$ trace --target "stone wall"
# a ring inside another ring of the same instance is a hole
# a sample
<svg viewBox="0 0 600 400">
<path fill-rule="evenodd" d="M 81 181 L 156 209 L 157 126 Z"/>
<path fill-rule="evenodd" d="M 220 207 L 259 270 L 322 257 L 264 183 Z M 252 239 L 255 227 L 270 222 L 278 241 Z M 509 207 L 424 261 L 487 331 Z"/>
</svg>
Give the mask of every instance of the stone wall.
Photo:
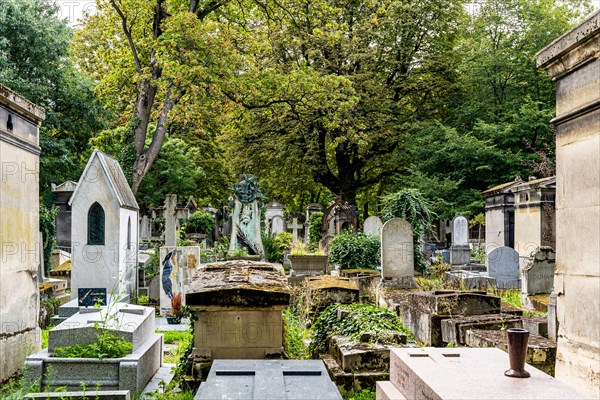
<svg viewBox="0 0 600 400">
<path fill-rule="evenodd" d="M 599 397 L 600 375 L 600 299 L 600 79 L 600 10 L 537 54 L 538 66 L 548 71 L 556 82 L 557 93 L 556 106 L 557 117 L 552 121 L 556 129 L 557 186 L 556 195 L 556 272 L 554 280 L 554 289 L 556 293 L 558 328 L 556 377 L 569 383 L 595 397 Z"/>
<path fill-rule="evenodd" d="M 38 139 L 39 127 L 45 116 L 44 110 L 34 105 L 0 84 L 0 280 L 0 382 L 15 374 L 22 368 L 25 357 L 32 352 L 39 350 L 41 339 L 37 321 L 39 306 L 39 295 L 36 275 L 40 255 L 38 250 L 39 232 L 39 201 L 38 182 L 40 149 Z"/>
</svg>

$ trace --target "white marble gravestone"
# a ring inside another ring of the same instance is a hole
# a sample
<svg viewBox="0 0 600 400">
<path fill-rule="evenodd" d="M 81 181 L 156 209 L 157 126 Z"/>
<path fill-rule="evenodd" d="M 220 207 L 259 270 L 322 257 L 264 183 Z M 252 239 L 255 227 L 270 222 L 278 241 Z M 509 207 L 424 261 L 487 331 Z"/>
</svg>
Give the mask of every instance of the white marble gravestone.
<svg viewBox="0 0 600 400">
<path fill-rule="evenodd" d="M 470 249 L 468 241 L 468 235 L 469 229 L 468 220 L 463 216 L 457 216 L 452 220 L 453 227 L 451 257 L 451 264 L 454 265 L 467 264 L 470 260 Z"/>
<path fill-rule="evenodd" d="M 374 236 L 379 236 L 382 228 L 383 224 L 381 220 L 378 216 L 370 216 L 364 221 L 364 225 L 363 232 L 366 234 Z"/>
<path fill-rule="evenodd" d="M 517 251 L 509 247 L 503 246 L 493 250 L 488 254 L 487 261 L 488 275 L 496 280 L 499 288 L 518 288 L 520 284 L 519 275 L 519 257 Z"/>
<path fill-rule="evenodd" d="M 276 236 L 277 235 L 283 232 L 285 232 L 285 225 L 283 216 L 278 215 L 274 215 L 271 221 L 271 228 L 270 233 Z"/>
<path fill-rule="evenodd" d="M 401 278 L 414 276 L 414 253 L 413 234 L 411 226 L 406 220 L 395 218 L 384 223 L 381 230 L 381 256 L 382 278 Z"/>
</svg>

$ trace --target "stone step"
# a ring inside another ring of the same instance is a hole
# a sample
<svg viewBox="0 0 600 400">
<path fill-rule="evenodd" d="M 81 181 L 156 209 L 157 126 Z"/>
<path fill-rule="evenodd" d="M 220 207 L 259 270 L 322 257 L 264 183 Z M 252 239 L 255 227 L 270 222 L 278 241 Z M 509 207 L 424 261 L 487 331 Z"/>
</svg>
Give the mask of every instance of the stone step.
<svg viewBox="0 0 600 400">
<path fill-rule="evenodd" d="M 526 362 L 538 369 L 554 377 L 556 354 L 556 342 L 537 335 L 530 334 L 529 338 Z M 492 330 L 469 330 L 466 335 L 466 345 L 470 347 L 482 348 L 495 347 L 507 352 L 507 346 L 506 335 L 504 331 Z"/>
<path fill-rule="evenodd" d="M 322 354 L 320 357 L 325 364 L 326 368 L 331 379 L 342 392 L 357 392 L 363 389 L 373 388 L 378 381 L 384 381 L 389 379 L 389 371 L 372 372 L 368 371 L 364 372 L 359 371 L 355 372 L 344 372 L 334 357 L 329 354 Z"/>
<path fill-rule="evenodd" d="M 467 331 L 473 329 L 480 329 L 497 330 L 509 328 L 522 328 L 522 322 L 520 317 L 507 314 L 493 314 L 486 315 L 463 317 L 447 319 L 441 321 L 442 337 L 443 342 L 448 343 L 465 344 Z"/>
<path fill-rule="evenodd" d="M 394 385 L 391 381 L 379 381 L 376 385 L 376 400 L 406 400 L 406 397 L 402 395 L 402 394 Z"/>
</svg>

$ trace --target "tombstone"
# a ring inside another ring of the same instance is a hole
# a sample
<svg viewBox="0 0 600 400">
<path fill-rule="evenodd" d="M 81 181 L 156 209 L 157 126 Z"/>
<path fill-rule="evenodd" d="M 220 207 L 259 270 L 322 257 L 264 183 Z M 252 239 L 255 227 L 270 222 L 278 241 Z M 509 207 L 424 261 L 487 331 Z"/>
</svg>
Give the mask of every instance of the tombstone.
<svg viewBox="0 0 600 400">
<path fill-rule="evenodd" d="M 520 284 L 519 273 L 519 257 L 517 252 L 513 249 L 509 247 L 503 246 L 493 250 L 488 254 L 487 261 L 487 267 L 489 276 L 496 279 L 499 288 L 518 288 Z"/>
<path fill-rule="evenodd" d="M 141 220 L 140 223 L 140 237 L 141 239 L 145 239 L 151 237 L 151 224 L 150 220 L 147 215 L 144 215 Z"/>
<path fill-rule="evenodd" d="M 381 254 L 382 278 L 393 278 L 410 277 L 414 276 L 414 248 L 412 228 L 408 222 L 402 219 L 396 218 L 386 221 L 381 230 Z"/>
<path fill-rule="evenodd" d="M 78 288 L 104 288 L 108 293 L 125 294 L 131 295 L 136 286 L 136 279 L 138 231 L 138 205 L 125 176 L 118 162 L 99 150 L 94 150 L 82 174 L 69 202 L 72 209 L 72 264 L 71 299 L 77 298 Z"/>
<path fill-rule="evenodd" d="M 555 265 L 555 255 L 554 250 L 550 247 L 542 247 L 532 254 L 524 266 L 521 271 L 521 291 L 522 295 L 550 294 L 553 288 Z"/>
<path fill-rule="evenodd" d="M 381 220 L 378 216 L 369 216 L 364 222 L 364 227 L 363 229 L 364 233 L 373 236 L 380 236 L 381 229 L 383 225 L 382 221 Z"/>
<path fill-rule="evenodd" d="M 186 294 L 186 303 L 195 315 L 193 349 L 190 359 L 260 359 L 283 354 L 283 311 L 289 305 L 290 291 L 286 277 L 270 263 L 241 260 L 210 263 L 201 267 L 193 277 Z"/>
<path fill-rule="evenodd" d="M 171 305 L 171 299 L 175 293 L 181 293 L 185 306 L 185 299 L 186 289 L 190 279 L 200 264 L 200 247 L 196 246 L 174 247 L 165 246 L 160 248 L 160 311 L 161 315 L 166 315 L 172 310 Z"/>
<path fill-rule="evenodd" d="M 120 303 L 113 303 L 107 307 L 95 308 L 78 308 L 76 313 L 52 329 L 48 335 L 48 348 L 27 357 L 25 365 L 29 382 L 37 381 L 41 390 L 52 392 L 61 387 L 67 390 L 81 390 L 81 387 L 92 388 L 96 390 L 125 389 L 135 393 L 141 392 L 162 365 L 162 335 L 155 334 L 155 312 L 153 308 Z M 104 329 L 132 344 L 132 350 L 123 357 L 107 359 L 89 358 L 59 358 L 53 357 L 54 350 L 59 347 L 91 344 L 98 340 L 98 332 L 94 326 L 98 323 Z"/>
<path fill-rule="evenodd" d="M 452 265 L 458 265 L 470 263 L 470 249 L 468 239 L 469 228 L 467 219 L 463 216 L 459 216 L 454 218 L 452 222 L 453 226 L 452 244 L 450 257 Z"/>
<path fill-rule="evenodd" d="M 190 210 L 194 209 L 195 203 L 194 204 L 191 198 L 192 204 L 188 203 L 185 207 L 178 207 L 177 200 L 177 195 L 173 194 L 167 194 L 165 199 L 164 212 L 163 214 L 165 222 L 165 246 L 176 246 L 179 239 L 180 220 L 189 218 Z"/>
<path fill-rule="evenodd" d="M 271 226 L 269 232 L 271 234 L 276 236 L 277 235 L 283 232 L 285 232 L 285 222 L 283 216 L 275 215 L 271 220 Z"/>
<path fill-rule="evenodd" d="M 241 174 L 239 180 L 234 185 L 234 205 L 232 221 L 232 231 L 228 256 L 233 256 L 238 250 L 245 250 L 249 256 L 257 256 L 264 258 L 265 254 L 261 237 L 260 221 L 263 196 L 260 190 L 259 184 L 255 176 L 248 174 Z"/>
<path fill-rule="evenodd" d="M 299 230 L 303 228 L 303 225 L 298 223 L 298 218 L 293 218 L 293 222 L 291 226 L 289 228 L 293 229 L 292 230 L 292 242 L 295 243 L 297 242 L 299 237 L 300 237 L 299 232 Z"/>
<path fill-rule="evenodd" d="M 265 219 L 265 226 L 268 234 L 276 235 L 282 232 L 285 232 L 285 225 L 283 217 L 284 217 L 285 205 L 282 204 L 275 201 L 266 204 Z"/>
</svg>

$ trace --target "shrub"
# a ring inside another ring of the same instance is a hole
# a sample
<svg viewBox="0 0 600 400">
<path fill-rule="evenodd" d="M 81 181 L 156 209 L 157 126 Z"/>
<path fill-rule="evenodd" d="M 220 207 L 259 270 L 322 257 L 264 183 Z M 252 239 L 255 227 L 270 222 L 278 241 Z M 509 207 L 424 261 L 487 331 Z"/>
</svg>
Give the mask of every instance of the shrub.
<svg viewBox="0 0 600 400">
<path fill-rule="evenodd" d="M 186 223 L 187 232 L 192 233 L 202 233 L 206 234 L 210 233 L 214 230 L 215 226 L 215 221 L 212 215 L 209 213 L 201 211 L 197 211 L 189 217 Z"/>
<path fill-rule="evenodd" d="M 426 263 L 418 245 L 424 239 L 426 231 L 430 228 L 435 215 L 431 210 L 431 205 L 422 195 L 417 189 L 404 189 L 394 193 L 390 194 L 381 198 L 382 206 L 382 220 L 387 221 L 393 218 L 401 218 L 410 223 L 413 231 L 415 247 L 414 249 L 415 259 L 415 267 L 422 271 L 426 269 Z"/>
<path fill-rule="evenodd" d="M 378 237 L 364 234 L 365 233 L 353 233 L 349 231 L 345 231 L 333 238 L 330 246 L 328 264 L 340 264 L 343 268 L 354 269 L 366 268 L 371 269 L 377 269 L 380 265 L 380 241 Z"/>
<path fill-rule="evenodd" d="M 70 358 L 97 358 L 101 359 L 108 358 L 120 358 L 131 352 L 132 348 L 132 344 L 114 334 L 108 332 L 104 332 L 98 336 L 98 340 L 96 342 L 86 345 L 79 345 L 62 347 L 54 349 L 53 357 Z"/>
<path fill-rule="evenodd" d="M 285 250 L 289 250 L 292 245 L 292 233 L 282 232 L 275 236 L 272 234 L 268 235 L 264 233 L 261 234 L 264 249 L 269 262 L 276 262 L 283 263 L 283 255 Z"/>
<path fill-rule="evenodd" d="M 400 318 L 392 311 L 388 309 L 366 304 L 355 303 L 350 305 L 332 304 L 321 314 L 311 329 L 313 339 L 309 347 L 310 354 L 327 351 L 327 339 L 334 335 L 343 335 L 348 337 L 354 341 L 360 341 L 360 335 L 364 332 L 371 332 L 370 342 L 390 344 L 391 333 L 398 332 L 411 335 L 410 331 L 402 325 Z M 340 309 L 347 311 L 348 315 L 342 319 L 338 318 L 338 310 Z"/>
</svg>

